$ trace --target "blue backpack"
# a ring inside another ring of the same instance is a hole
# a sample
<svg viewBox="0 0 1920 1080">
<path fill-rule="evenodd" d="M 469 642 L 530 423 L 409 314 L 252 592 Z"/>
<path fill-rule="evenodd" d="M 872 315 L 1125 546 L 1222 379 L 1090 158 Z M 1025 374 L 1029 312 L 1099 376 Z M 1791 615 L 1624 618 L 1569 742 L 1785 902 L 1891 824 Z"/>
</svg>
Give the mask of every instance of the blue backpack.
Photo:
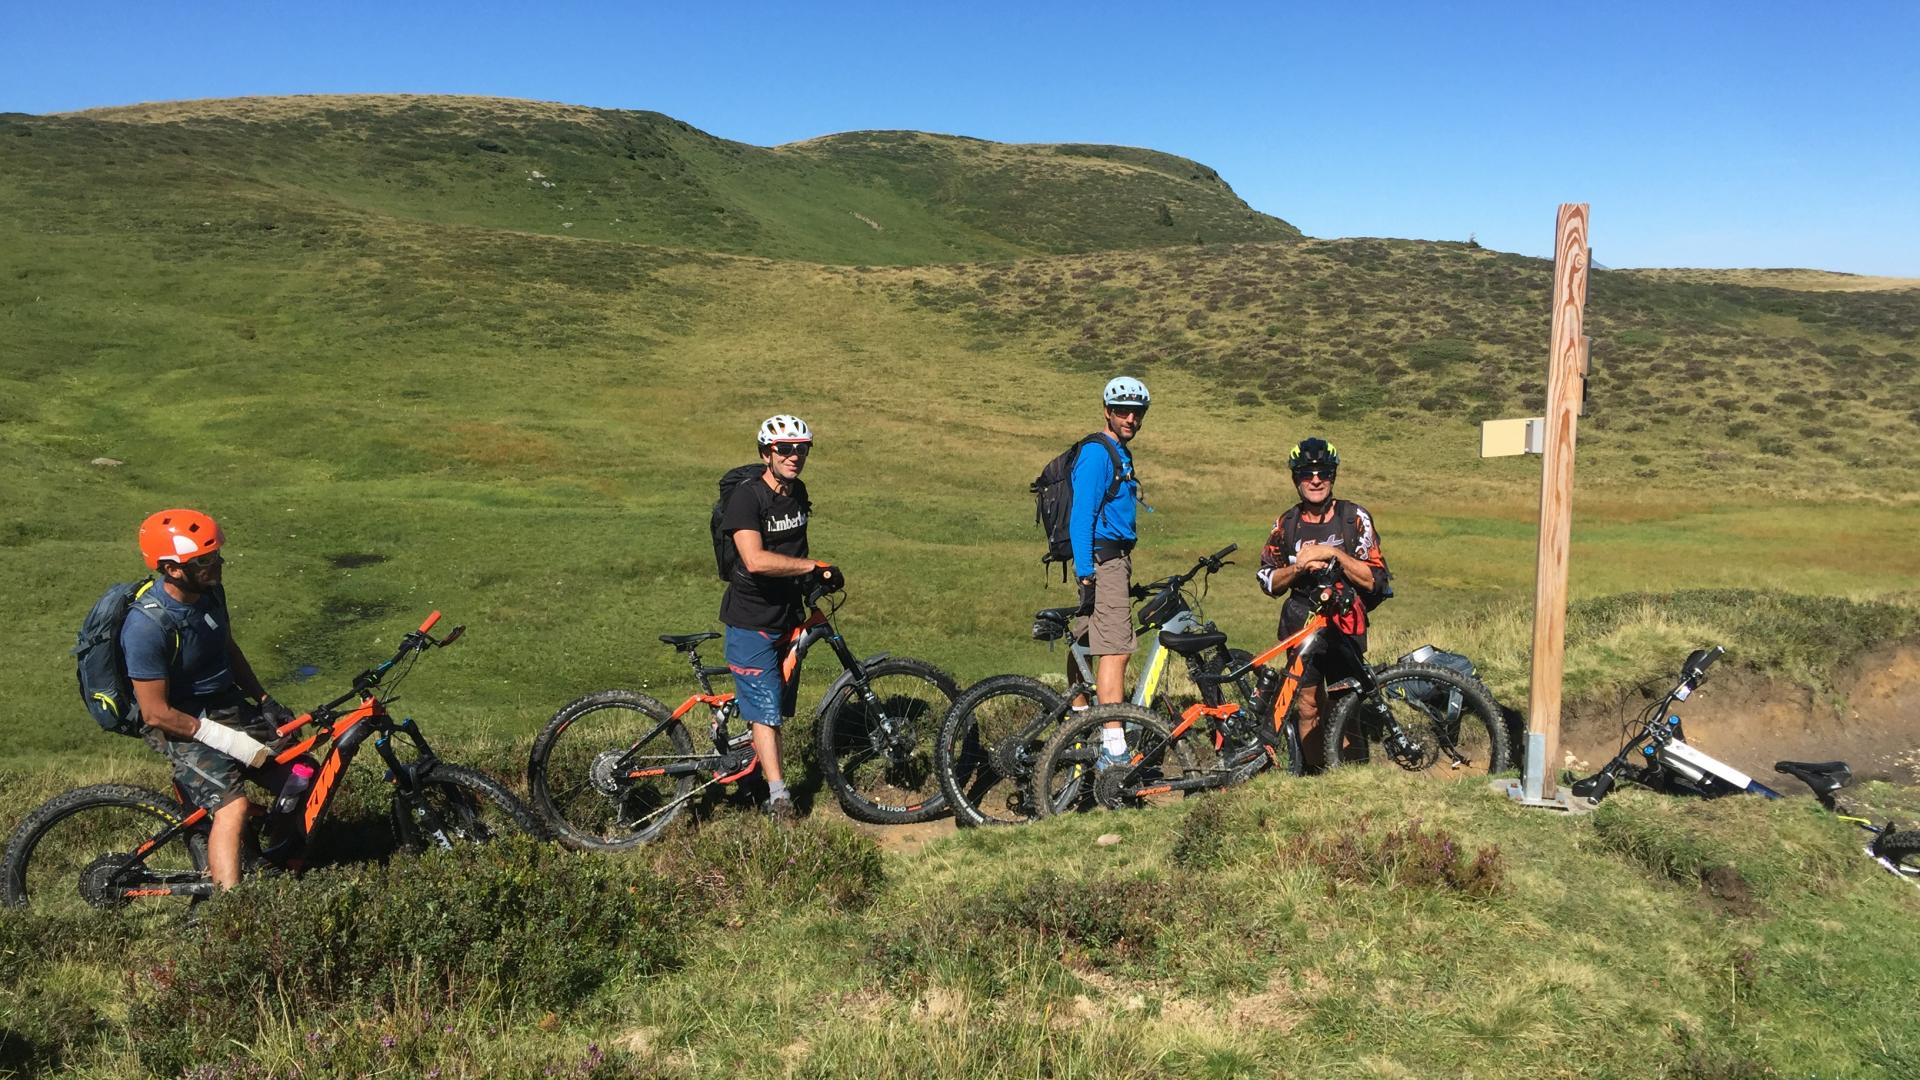
<svg viewBox="0 0 1920 1080">
<path fill-rule="evenodd" d="M 77 635 L 74 650 L 80 694 L 89 713 L 103 731 L 139 738 L 144 726 L 127 672 L 120 638 L 122 625 L 131 612 L 138 611 L 165 629 L 178 652 L 178 634 L 160 601 L 148 594 L 157 584 L 151 577 L 141 582 L 115 584 L 90 609 Z"/>
</svg>

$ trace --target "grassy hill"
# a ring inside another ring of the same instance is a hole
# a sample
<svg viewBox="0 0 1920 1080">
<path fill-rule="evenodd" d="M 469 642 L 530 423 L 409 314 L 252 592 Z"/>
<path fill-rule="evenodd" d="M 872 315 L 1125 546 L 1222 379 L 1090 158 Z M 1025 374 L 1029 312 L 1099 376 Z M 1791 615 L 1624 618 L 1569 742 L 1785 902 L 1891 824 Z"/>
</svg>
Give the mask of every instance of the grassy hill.
<svg viewBox="0 0 1920 1080">
<path fill-rule="evenodd" d="M 626 685 L 677 701 L 686 677 L 652 635 L 712 627 L 719 599 L 703 523 L 719 473 L 751 457 L 754 425 L 781 410 L 814 424 L 815 550 L 849 571 L 841 628 L 857 651 L 922 655 L 967 681 L 1062 662 L 1024 637 L 1031 610 L 1066 597 L 1043 586 L 1026 482 L 1068 440 L 1098 423 L 1097 388 L 1116 370 L 1146 377 L 1157 402 L 1137 446 L 1149 500 L 1139 561 L 1157 575 L 1231 540 L 1248 553 L 1205 598 L 1236 642 L 1267 642 L 1278 611 L 1251 587 L 1252 552 L 1290 496 L 1279 454 L 1305 432 L 1327 433 L 1346 453 L 1340 489 L 1375 510 L 1402 595 L 1378 620 L 1377 654 L 1432 640 L 1474 654 L 1506 701 L 1523 698 L 1539 462 L 1476 459 L 1476 420 L 1535 408 L 1546 337 L 1546 264 L 1457 245 L 1304 238 L 1247 210 L 1202 166 L 1143 150 L 995 145 L 912 133 L 847 134 L 769 150 L 718 141 L 661 116 L 473 99 L 297 99 L 144 106 L 68 117 L 0 117 L 0 318 L 1 570 L 13 585 L 0 827 L 59 788 L 110 778 L 161 787 L 166 774 L 139 744 L 92 734 L 71 696 L 70 635 L 105 583 L 137 575 L 133 528 L 161 505 L 204 506 L 230 529 L 228 578 L 239 636 L 270 687 L 291 704 L 321 701 L 432 607 L 471 630 L 409 681 L 406 705 L 445 756 L 513 776 L 544 718 L 581 692 Z M 1468 789 L 1440 794 L 1358 782 L 1272 786 L 1237 803 L 1221 863 L 1192 864 L 1218 904 L 1152 922 L 1175 930 L 1143 944 L 1135 903 L 1187 894 L 1165 861 L 1195 812 L 1126 825 L 1120 860 L 1079 866 L 1101 821 L 971 837 L 887 862 L 829 828 L 783 849 L 738 821 L 700 834 L 680 864 L 564 859 L 464 868 L 510 894 L 531 878 L 660 902 L 661 926 L 718 909 L 736 931 L 781 908 L 772 996 L 736 994 L 766 962 L 755 938 L 697 926 L 658 959 L 578 982 L 564 957 L 517 985 L 505 969 L 313 1013 L 340 1070 L 582 1066 L 588 1041 L 639 1071 L 943 1072 L 971 1052 L 1013 1071 L 1355 1072 L 1431 1075 L 1512 1059 L 1563 1074 L 1599 1039 L 1592 1075 L 1731 1075 L 1909 1069 L 1911 1038 L 1874 1005 L 1913 999 L 1913 973 L 1882 938 L 1910 912 L 1854 869 L 1842 829 L 1797 807 L 1728 809 L 1687 833 L 1694 807 L 1640 807 L 1612 838 L 1507 813 Z M 1728 642 L 1741 663 L 1829 692 L 1833 669 L 1920 626 L 1915 514 L 1920 290 L 1801 277 L 1621 271 L 1594 278 L 1594 410 L 1581 428 L 1568 677 L 1573 696 L 1625 693 L 1706 638 Z M 171 998 L 134 1017 L 118 991 L 152 964 L 188 963 L 218 942 L 1 921 L 0 1026 L 63 1064 L 133 1073 Z M 1508 892 L 1482 899 L 1372 877 L 1351 890 L 1311 855 L 1326 823 L 1369 815 L 1381 828 L 1418 816 L 1505 853 Z M 1114 885 L 1118 939 L 1042 921 L 1059 896 L 1028 879 L 1054 864 Z M 1726 848 L 1769 914 L 1733 924 L 1696 910 L 1701 851 Z M 977 899 L 1014 950 L 928 957 L 956 894 Z M 191 1029 L 200 1051 L 235 1038 L 285 1073 L 310 1033 L 280 1021 Z M 1256 929 L 1261 960 L 1209 961 L 1177 944 L 1233 922 Z M 742 851 L 770 860 L 736 894 L 697 891 L 700 873 Z M 1840 955 L 1822 975 L 1854 1012 L 1815 1026 L 1808 965 Z M 1544 971 L 1523 995 L 1504 980 L 1522 958 Z M 148 1066 L 173 1068 L 187 1044 L 155 1041 Z M 804 880 L 781 869 L 789 856 L 832 866 Z M 807 671 L 803 700 L 828 683 L 824 653 Z M 100 951 L 55 958 L 55 945 L 98 940 Z M 492 940 L 461 925 L 435 941 Z M 1649 925 L 1681 933 L 1647 951 Z"/>
<path fill-rule="evenodd" d="M 662 114 L 481 98 L 326 96 L 142 105 L 49 117 L 0 116 L 11 173 L 34 195 L 55 194 L 70 210 L 113 216 L 117 202 L 134 193 L 177 193 L 174 209 L 218 217 L 244 207 L 257 227 L 288 227 L 275 216 L 338 208 L 446 225 L 472 225 L 702 250 L 830 262 L 883 264 L 980 259 L 1212 241 L 1298 238 L 1298 229 L 1248 208 L 1210 168 L 1172 155 L 1120 147 L 1077 145 L 1016 146 L 910 132 L 868 132 L 828 137 L 771 149 L 716 138 Z"/>
</svg>

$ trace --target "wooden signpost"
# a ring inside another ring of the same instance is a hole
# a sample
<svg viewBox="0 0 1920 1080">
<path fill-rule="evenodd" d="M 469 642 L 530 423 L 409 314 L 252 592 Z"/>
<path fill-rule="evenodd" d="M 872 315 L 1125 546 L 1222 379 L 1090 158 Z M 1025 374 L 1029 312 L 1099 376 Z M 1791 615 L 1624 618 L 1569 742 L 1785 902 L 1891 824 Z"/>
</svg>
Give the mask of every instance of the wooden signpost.
<svg viewBox="0 0 1920 1080">
<path fill-rule="evenodd" d="M 1522 783 L 1508 793 L 1528 805 L 1574 808 L 1558 795 L 1553 775 L 1558 765 L 1576 424 L 1583 409 L 1589 350 L 1583 324 L 1590 265 L 1587 204 L 1561 204 L 1558 214 L 1552 304 L 1552 326 L 1545 417 L 1491 422 L 1483 427 L 1483 456 L 1537 451 L 1543 456 L 1529 702 L 1529 728 Z"/>
</svg>

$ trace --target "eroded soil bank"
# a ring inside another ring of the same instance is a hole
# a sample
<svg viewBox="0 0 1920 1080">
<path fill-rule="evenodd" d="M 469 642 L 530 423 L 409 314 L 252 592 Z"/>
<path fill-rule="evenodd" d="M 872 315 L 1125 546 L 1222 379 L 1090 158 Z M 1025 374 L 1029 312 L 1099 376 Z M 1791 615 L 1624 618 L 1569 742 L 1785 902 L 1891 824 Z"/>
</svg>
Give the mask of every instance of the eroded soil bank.
<svg viewBox="0 0 1920 1080">
<path fill-rule="evenodd" d="M 1868 652 L 1837 674 L 1832 693 L 1821 693 L 1730 664 L 1716 669 L 1700 691 L 1676 710 L 1685 720 L 1688 741 L 1786 794 L 1805 793 L 1797 782 L 1772 770 L 1776 760 L 1847 761 L 1860 781 L 1876 779 L 1920 785 L 1920 643 L 1902 642 Z M 1625 696 L 1568 704 L 1563 731 L 1564 766 L 1582 774 L 1604 762 L 1619 746 L 1621 727 L 1649 703 L 1649 698 L 1633 692 Z M 1662 694 L 1671 684 L 1662 683 L 1650 693 Z"/>
</svg>

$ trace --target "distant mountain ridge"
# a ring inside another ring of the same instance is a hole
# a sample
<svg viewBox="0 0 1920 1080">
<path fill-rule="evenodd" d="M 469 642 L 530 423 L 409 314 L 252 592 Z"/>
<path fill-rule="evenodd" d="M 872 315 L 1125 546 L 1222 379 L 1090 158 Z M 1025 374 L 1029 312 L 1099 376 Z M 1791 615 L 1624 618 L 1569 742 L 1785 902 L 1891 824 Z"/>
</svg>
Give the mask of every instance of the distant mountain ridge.
<svg viewBox="0 0 1920 1080">
<path fill-rule="evenodd" d="M 1207 165 L 1152 150 L 1083 144 L 1021 145 L 908 131 L 850 132 L 767 148 L 721 139 L 660 113 L 476 97 L 324 95 L 143 104 L 42 117 L 4 116 L 0 124 L 37 142 L 10 144 L 91 171 L 106 161 L 158 188 L 204 180 L 294 190 L 372 212 L 436 223 L 480 225 L 725 253 L 847 264 L 913 264 L 1078 253 L 1207 242 L 1300 239 L 1292 224 L 1253 210 Z"/>
</svg>

